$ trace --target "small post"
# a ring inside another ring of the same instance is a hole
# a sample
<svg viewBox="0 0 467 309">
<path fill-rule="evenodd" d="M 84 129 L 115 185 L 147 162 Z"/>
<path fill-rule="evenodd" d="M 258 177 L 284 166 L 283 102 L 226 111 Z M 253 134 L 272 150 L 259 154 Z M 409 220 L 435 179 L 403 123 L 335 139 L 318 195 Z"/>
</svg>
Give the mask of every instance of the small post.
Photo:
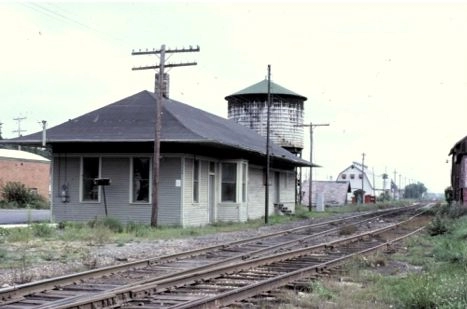
<svg viewBox="0 0 467 309">
<path fill-rule="evenodd" d="M 46 120 L 42 120 L 42 147 L 45 147 L 46 145 L 46 126 L 47 122 Z"/>
</svg>

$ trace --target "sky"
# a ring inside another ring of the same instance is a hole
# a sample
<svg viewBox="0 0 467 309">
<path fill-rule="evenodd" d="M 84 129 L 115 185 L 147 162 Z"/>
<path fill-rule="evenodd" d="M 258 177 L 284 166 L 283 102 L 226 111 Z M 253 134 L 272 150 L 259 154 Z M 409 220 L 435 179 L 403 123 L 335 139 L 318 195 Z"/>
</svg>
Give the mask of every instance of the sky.
<svg viewBox="0 0 467 309">
<path fill-rule="evenodd" d="M 166 63 L 197 62 L 196 66 L 177 67 L 169 70 L 171 98 L 227 119 L 227 96 L 265 79 L 270 64 L 272 81 L 307 98 L 305 104 L 304 123 L 330 123 L 328 127 L 316 127 L 313 136 L 313 162 L 323 167 L 314 169 L 313 180 L 333 180 L 354 161 L 361 162 L 365 152 L 365 164 L 377 175 L 388 174 L 403 186 L 413 182 L 421 182 L 432 192 L 442 192 L 450 183 L 450 158 L 448 154 L 453 145 L 467 134 L 467 2 L 431 2 L 269 1 L 215 1 L 51 2 L 0 2 L 0 116 L 2 138 L 8 138 L 30 134 L 42 130 L 41 121 L 46 120 L 49 128 L 144 90 L 154 91 L 154 70 L 132 71 L 133 67 L 159 64 L 156 56 L 131 56 L 132 50 L 160 48 L 163 43 L 168 49 L 200 45 L 200 53 L 172 54 Z M 309 158 L 309 131 L 305 129 L 303 158 Z"/>
</svg>

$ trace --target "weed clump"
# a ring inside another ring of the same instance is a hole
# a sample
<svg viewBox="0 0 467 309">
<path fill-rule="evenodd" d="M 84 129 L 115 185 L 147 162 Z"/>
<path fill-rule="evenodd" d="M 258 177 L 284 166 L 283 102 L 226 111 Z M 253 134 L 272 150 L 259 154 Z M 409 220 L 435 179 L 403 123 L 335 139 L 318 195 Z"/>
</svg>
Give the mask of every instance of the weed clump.
<svg viewBox="0 0 467 309">
<path fill-rule="evenodd" d="M 340 228 L 339 233 L 339 235 L 350 235 L 356 232 L 358 229 L 355 225 L 351 224 L 347 225 L 346 225 Z"/>
<path fill-rule="evenodd" d="M 121 221 L 115 218 L 111 217 L 107 217 L 103 218 L 97 218 L 93 220 L 88 222 L 89 227 L 94 228 L 101 227 L 105 227 L 109 229 L 111 231 L 115 233 L 123 233 L 124 231 L 124 226 L 121 222 Z"/>
<path fill-rule="evenodd" d="M 37 237 L 45 238 L 53 236 L 55 232 L 55 228 L 45 223 L 41 223 L 37 224 L 34 224 L 31 226 L 33 235 Z"/>
</svg>

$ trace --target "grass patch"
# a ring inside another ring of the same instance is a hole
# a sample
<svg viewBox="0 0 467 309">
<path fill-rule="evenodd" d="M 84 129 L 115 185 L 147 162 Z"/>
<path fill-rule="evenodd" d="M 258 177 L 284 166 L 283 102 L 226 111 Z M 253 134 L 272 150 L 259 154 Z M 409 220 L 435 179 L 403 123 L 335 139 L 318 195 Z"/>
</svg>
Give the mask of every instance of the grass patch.
<svg viewBox="0 0 467 309">
<path fill-rule="evenodd" d="M 353 262 L 343 266 L 343 274 L 365 287 L 364 289 L 356 290 L 351 297 L 352 303 L 348 308 L 363 308 L 365 304 L 378 304 L 385 308 L 467 308 L 467 218 L 463 216 L 456 219 L 451 218 L 453 213 L 459 214 L 459 211 L 439 210 L 431 225 L 438 230 L 441 225 L 444 233 L 432 233 L 432 229 L 404 241 L 401 251 L 391 255 L 378 254 L 366 257 L 356 257 Z M 350 297 L 341 290 L 337 295 L 336 303 L 345 303 L 344 297 Z"/>
<path fill-rule="evenodd" d="M 6 241 L 9 242 L 15 243 L 16 242 L 26 242 L 26 243 L 33 239 L 33 235 L 32 230 L 28 228 L 13 228 L 9 229 L 7 234 L 6 237 Z"/>
</svg>

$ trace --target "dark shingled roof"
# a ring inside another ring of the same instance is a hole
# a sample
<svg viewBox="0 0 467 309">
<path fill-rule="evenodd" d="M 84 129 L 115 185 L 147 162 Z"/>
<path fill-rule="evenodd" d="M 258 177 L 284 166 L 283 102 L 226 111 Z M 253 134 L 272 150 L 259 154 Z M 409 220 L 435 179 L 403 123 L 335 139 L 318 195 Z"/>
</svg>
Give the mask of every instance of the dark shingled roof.
<svg viewBox="0 0 467 309">
<path fill-rule="evenodd" d="M 148 91 L 143 91 L 66 122 L 47 130 L 47 143 L 92 142 L 153 142 L 155 127 L 155 108 L 156 96 Z M 266 139 L 250 129 L 229 120 L 173 100 L 165 99 L 162 110 L 161 143 L 179 142 L 215 144 L 227 147 L 234 147 L 241 150 L 265 155 L 266 149 Z M 270 152 L 271 156 L 291 162 L 299 166 L 310 166 L 309 162 L 301 159 L 279 146 L 272 144 Z M 8 143 L 25 144 L 40 144 L 42 137 L 42 131 L 33 134 L 4 141 Z"/>
<path fill-rule="evenodd" d="M 239 96 L 249 95 L 268 94 L 268 80 L 264 80 L 257 83 L 235 93 L 225 97 L 227 101 L 230 97 Z M 307 98 L 294 92 L 283 87 L 271 81 L 270 84 L 270 92 L 271 94 L 291 96 L 297 97 L 303 100 L 307 100 Z"/>
</svg>

